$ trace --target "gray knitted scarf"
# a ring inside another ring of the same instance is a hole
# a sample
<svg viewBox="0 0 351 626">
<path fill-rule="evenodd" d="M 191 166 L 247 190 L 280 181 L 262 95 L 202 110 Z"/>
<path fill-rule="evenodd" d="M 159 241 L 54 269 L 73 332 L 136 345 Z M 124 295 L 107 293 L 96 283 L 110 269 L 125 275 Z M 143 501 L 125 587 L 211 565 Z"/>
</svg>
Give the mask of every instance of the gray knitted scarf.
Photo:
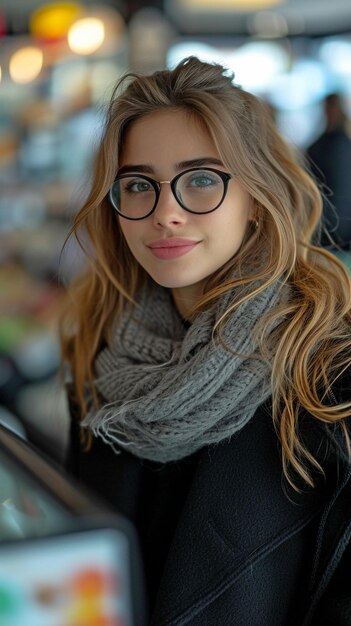
<svg viewBox="0 0 351 626">
<path fill-rule="evenodd" d="M 225 323 L 223 339 L 236 354 L 228 350 L 217 340 L 212 340 L 212 331 L 215 323 L 233 300 L 233 292 L 226 294 L 209 309 L 198 316 L 187 330 L 176 310 L 169 290 L 156 286 L 145 288 L 138 299 L 139 306 L 131 313 L 123 315 L 115 329 L 112 344 L 101 351 L 95 363 L 96 384 L 103 400 L 101 408 L 89 413 L 82 424 L 116 449 L 123 448 L 141 458 L 162 462 L 180 459 L 209 444 L 214 444 L 229 438 L 249 421 L 257 408 L 270 394 L 270 367 L 264 360 L 256 358 L 244 358 L 238 354 L 253 355 L 257 349 L 252 340 L 252 330 L 263 315 L 280 300 L 278 285 L 274 284 L 238 308 Z"/>
</svg>

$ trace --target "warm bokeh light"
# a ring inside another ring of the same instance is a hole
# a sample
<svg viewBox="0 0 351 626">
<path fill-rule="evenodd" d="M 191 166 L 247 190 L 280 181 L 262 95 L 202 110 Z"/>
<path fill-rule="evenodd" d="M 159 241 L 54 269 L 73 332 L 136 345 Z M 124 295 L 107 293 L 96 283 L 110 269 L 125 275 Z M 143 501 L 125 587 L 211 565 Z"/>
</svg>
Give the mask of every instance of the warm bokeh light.
<svg viewBox="0 0 351 626">
<path fill-rule="evenodd" d="M 73 2 L 65 2 L 63 3 L 54 3 L 45 5 L 34 11 L 30 19 L 30 32 L 37 37 L 44 39 L 61 39 L 66 36 L 69 29 L 73 22 L 79 17 L 82 12 L 83 8 L 81 4 Z"/>
<path fill-rule="evenodd" d="M 72 25 L 68 33 L 68 41 L 70 48 L 75 54 L 88 55 L 99 49 L 103 43 L 105 38 L 105 30 L 104 23 L 99 18 L 87 17 L 78 20 Z"/>
<path fill-rule="evenodd" d="M 10 77 L 14 82 L 24 84 L 29 83 L 36 79 L 39 75 L 43 66 L 43 54 L 42 50 L 36 47 L 30 47 L 21 48 L 14 53 L 10 59 L 9 68 Z"/>
</svg>

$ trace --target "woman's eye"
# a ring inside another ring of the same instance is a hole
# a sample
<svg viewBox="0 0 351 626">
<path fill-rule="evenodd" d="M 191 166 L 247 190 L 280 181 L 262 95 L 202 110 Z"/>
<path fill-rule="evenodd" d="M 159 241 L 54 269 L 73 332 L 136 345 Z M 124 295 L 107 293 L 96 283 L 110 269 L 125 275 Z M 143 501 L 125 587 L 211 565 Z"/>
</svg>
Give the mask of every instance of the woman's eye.
<svg viewBox="0 0 351 626">
<path fill-rule="evenodd" d="M 189 178 L 188 184 L 190 187 L 201 188 L 212 186 L 217 184 L 218 182 L 215 177 L 211 177 L 210 175 L 206 174 L 199 174 L 195 176 L 192 176 L 190 180 Z"/>
<path fill-rule="evenodd" d="M 147 181 L 141 180 L 134 180 L 136 181 L 131 181 L 127 183 L 125 187 L 125 191 L 131 193 L 141 193 L 150 191 L 152 189 L 151 185 Z"/>
</svg>

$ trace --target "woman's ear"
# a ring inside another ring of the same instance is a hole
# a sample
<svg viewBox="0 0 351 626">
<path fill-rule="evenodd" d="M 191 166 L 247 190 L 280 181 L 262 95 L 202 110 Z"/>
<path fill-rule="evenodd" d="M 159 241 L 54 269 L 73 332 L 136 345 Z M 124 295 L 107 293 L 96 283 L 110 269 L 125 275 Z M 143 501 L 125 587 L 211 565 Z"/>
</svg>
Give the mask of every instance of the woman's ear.
<svg viewBox="0 0 351 626">
<path fill-rule="evenodd" d="M 256 231 L 259 225 L 259 209 L 255 202 L 255 201 L 251 196 L 250 198 L 249 217 L 249 222 L 255 227 Z"/>
</svg>

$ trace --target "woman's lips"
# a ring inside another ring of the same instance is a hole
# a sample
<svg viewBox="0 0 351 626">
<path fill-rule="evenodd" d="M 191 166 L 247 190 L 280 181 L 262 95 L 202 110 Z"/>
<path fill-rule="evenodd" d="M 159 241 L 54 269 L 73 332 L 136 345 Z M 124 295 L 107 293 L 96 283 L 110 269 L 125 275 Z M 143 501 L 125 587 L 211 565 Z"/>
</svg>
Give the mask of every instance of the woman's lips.
<svg viewBox="0 0 351 626">
<path fill-rule="evenodd" d="M 192 249 L 201 242 L 184 239 L 176 238 L 171 238 L 167 239 L 164 239 L 153 242 L 151 242 L 148 246 L 154 256 L 161 259 L 173 259 L 182 256 L 192 250 Z"/>
</svg>

